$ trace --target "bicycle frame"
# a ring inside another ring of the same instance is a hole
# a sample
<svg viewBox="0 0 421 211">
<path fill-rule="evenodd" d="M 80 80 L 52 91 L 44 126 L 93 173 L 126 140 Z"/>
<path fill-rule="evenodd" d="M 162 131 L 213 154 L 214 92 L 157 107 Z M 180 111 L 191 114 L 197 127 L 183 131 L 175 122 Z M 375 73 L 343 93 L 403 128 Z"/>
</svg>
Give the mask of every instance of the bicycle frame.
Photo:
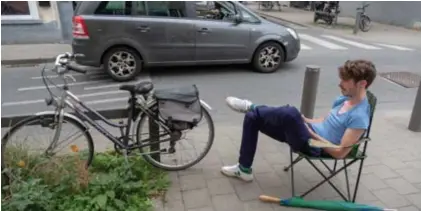
<svg viewBox="0 0 421 211">
<path fill-rule="evenodd" d="M 157 103 L 154 99 L 146 101 L 146 106 L 139 104 L 135 95 L 129 96 L 129 112 L 126 124 L 117 124 L 110 121 L 98 112 L 81 101 L 79 98 L 69 91 L 67 85 L 63 86 L 64 91 L 59 101 L 54 98 L 53 103 L 56 108 L 55 114 L 58 114 L 58 124 L 52 144 L 53 146 L 59 138 L 64 115 L 64 109 L 66 106 L 72 109 L 76 113 L 77 117 L 75 117 L 77 121 L 82 122 L 86 121 L 93 127 L 115 144 L 121 148 L 126 150 L 130 150 L 143 147 L 154 144 L 169 141 L 171 141 L 171 138 L 161 140 L 157 142 L 140 144 L 131 146 L 128 144 L 130 131 L 132 123 L 143 113 L 149 116 L 157 124 L 164 128 L 166 132 L 170 132 L 169 128 L 165 124 L 159 117 L 154 117 L 155 113 L 149 109 Z M 118 138 L 113 135 L 87 115 L 80 107 L 81 107 L 92 113 L 101 120 L 107 124 L 115 128 L 120 128 L 121 134 L 122 136 Z M 124 140 L 120 142 L 119 138 L 123 138 Z M 74 104 L 69 100 L 71 100 L 77 103 Z M 125 132 L 122 130 L 126 129 Z"/>
</svg>

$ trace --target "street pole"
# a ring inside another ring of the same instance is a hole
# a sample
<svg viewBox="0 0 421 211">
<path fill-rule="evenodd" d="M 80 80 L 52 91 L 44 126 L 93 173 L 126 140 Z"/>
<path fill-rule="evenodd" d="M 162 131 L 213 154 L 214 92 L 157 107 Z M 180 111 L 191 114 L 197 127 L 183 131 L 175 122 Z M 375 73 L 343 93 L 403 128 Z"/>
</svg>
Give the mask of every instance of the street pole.
<svg viewBox="0 0 421 211">
<path fill-rule="evenodd" d="M 317 91 L 320 73 L 320 67 L 309 65 L 305 67 L 307 68 L 306 69 L 304 81 L 302 93 L 301 106 L 300 110 L 303 115 L 308 118 L 313 118 L 316 100 Z"/>
<path fill-rule="evenodd" d="M 414 106 L 412 112 L 412 113 L 409 124 L 408 129 L 414 132 L 421 132 L 421 80 L 420 82 L 416 96 Z"/>
<path fill-rule="evenodd" d="M 353 31 L 353 34 L 357 34 L 359 26 L 360 19 L 361 15 L 362 12 L 357 8 L 357 11 L 355 19 L 355 23 Z M 362 6 L 361 8 L 365 7 L 364 6 L 364 2 L 362 2 Z"/>
</svg>

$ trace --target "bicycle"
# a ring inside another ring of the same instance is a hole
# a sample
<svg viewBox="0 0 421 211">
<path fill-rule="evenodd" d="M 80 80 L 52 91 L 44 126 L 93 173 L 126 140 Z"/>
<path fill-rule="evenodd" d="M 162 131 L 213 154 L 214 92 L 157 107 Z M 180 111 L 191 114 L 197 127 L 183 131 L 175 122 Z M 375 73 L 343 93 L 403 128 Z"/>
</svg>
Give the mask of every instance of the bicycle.
<svg viewBox="0 0 421 211">
<path fill-rule="evenodd" d="M 368 32 L 370 30 L 371 26 L 371 20 L 365 13 L 365 8 L 369 6 L 371 4 L 363 4 L 363 6 L 357 8 L 357 11 L 362 10 L 360 11 L 362 12 L 358 13 L 360 17 L 359 16 L 359 21 L 358 25 L 361 31 L 366 32 Z"/>
<path fill-rule="evenodd" d="M 55 96 L 47 84 L 47 80 L 51 81 L 45 75 L 46 68 L 44 67 L 41 72 L 43 82 L 50 96 L 45 101 L 48 106 L 54 106 L 55 110 L 38 113 L 19 122 L 12 126 L 2 139 L 2 170 L 6 168 L 5 159 L 6 145 L 10 137 L 26 125 L 34 125 L 39 124 L 44 127 L 50 127 L 55 130 L 52 142 L 44 152 L 50 156 L 55 155 L 52 150 L 58 145 L 58 140 L 62 131 L 63 122 L 69 123 L 79 129 L 86 138 L 88 146 L 88 158 L 84 167 L 89 168 L 94 156 L 94 145 L 92 136 L 89 130 L 91 126 L 102 134 L 110 141 L 114 143 L 114 147 L 117 152 L 123 153 L 127 162 L 127 157 L 132 151 L 138 149 L 145 160 L 154 166 L 165 170 L 174 171 L 186 169 L 198 163 L 206 156 L 213 144 L 214 138 L 214 126 L 212 118 L 208 110 L 212 109 L 208 104 L 199 98 L 199 93 L 195 85 L 172 89 L 153 90 L 155 86 L 150 82 L 141 82 L 135 85 L 121 85 L 120 90 L 129 91 L 127 123 L 121 121 L 117 124 L 108 120 L 97 111 L 87 105 L 71 92 L 69 90 L 67 78 L 73 78 L 65 73 L 72 71 L 84 74 L 86 70 L 72 63 L 73 59 L 77 56 L 69 53 L 57 55 L 54 68 L 52 70 L 64 83 L 60 90 L 62 96 Z M 174 166 L 163 164 L 157 155 L 176 153 L 175 146 L 181 139 L 184 131 L 191 129 L 195 129 L 202 120 L 208 121 L 209 136 L 203 152 L 195 159 L 184 165 Z M 141 127 L 146 121 L 146 117 L 151 122 L 164 129 L 163 135 L 158 131 L 149 134 L 151 138 L 145 139 L 141 138 L 142 131 Z M 103 122 L 112 127 L 120 129 L 120 136 L 114 135 L 86 114 L 82 109 L 92 113 Z M 169 148 L 146 152 L 144 148 L 148 146 L 152 147 L 165 142 L 169 142 Z M 129 135 L 132 124 L 136 128 L 135 135 Z M 63 111 L 69 107 L 75 114 Z M 161 140 L 160 138 L 167 135 L 171 137 Z M 159 136 L 158 141 L 152 139 Z M 168 112 L 175 108 L 175 112 Z M 185 112 L 180 114 L 176 111 Z"/>
</svg>

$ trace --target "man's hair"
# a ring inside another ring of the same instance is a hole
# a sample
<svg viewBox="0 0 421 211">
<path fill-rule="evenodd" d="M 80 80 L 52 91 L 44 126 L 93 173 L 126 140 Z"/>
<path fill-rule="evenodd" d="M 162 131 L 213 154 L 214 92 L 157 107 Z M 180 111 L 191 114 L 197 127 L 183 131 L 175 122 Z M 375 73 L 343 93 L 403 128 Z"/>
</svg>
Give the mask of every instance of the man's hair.
<svg viewBox="0 0 421 211">
<path fill-rule="evenodd" d="M 339 68 L 339 75 L 341 79 L 345 80 L 349 80 L 351 79 L 356 83 L 360 81 L 365 80 L 367 81 L 367 84 L 365 88 L 368 88 L 372 83 L 376 77 L 376 70 L 375 66 L 371 61 L 363 60 L 348 60 L 340 67 Z"/>
</svg>

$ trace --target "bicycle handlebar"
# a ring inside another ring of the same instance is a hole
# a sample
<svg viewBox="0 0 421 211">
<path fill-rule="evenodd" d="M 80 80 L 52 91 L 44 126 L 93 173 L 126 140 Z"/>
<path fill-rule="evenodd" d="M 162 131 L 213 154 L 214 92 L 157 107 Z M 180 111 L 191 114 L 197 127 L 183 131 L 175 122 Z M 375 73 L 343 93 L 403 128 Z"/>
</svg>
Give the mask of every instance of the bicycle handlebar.
<svg viewBox="0 0 421 211">
<path fill-rule="evenodd" d="M 65 70 L 61 72 L 64 73 L 68 71 L 66 70 L 72 70 L 76 72 L 81 73 L 83 74 L 87 72 L 87 70 L 81 67 L 71 63 L 69 61 L 74 59 L 77 55 L 78 57 L 77 53 L 76 55 L 67 52 L 63 54 L 59 54 L 56 58 L 55 63 L 56 68 L 64 66 L 65 68 Z"/>
<path fill-rule="evenodd" d="M 361 10 L 364 9 L 370 5 L 371 4 L 365 4 L 361 7 L 357 7 L 357 10 Z"/>
</svg>

